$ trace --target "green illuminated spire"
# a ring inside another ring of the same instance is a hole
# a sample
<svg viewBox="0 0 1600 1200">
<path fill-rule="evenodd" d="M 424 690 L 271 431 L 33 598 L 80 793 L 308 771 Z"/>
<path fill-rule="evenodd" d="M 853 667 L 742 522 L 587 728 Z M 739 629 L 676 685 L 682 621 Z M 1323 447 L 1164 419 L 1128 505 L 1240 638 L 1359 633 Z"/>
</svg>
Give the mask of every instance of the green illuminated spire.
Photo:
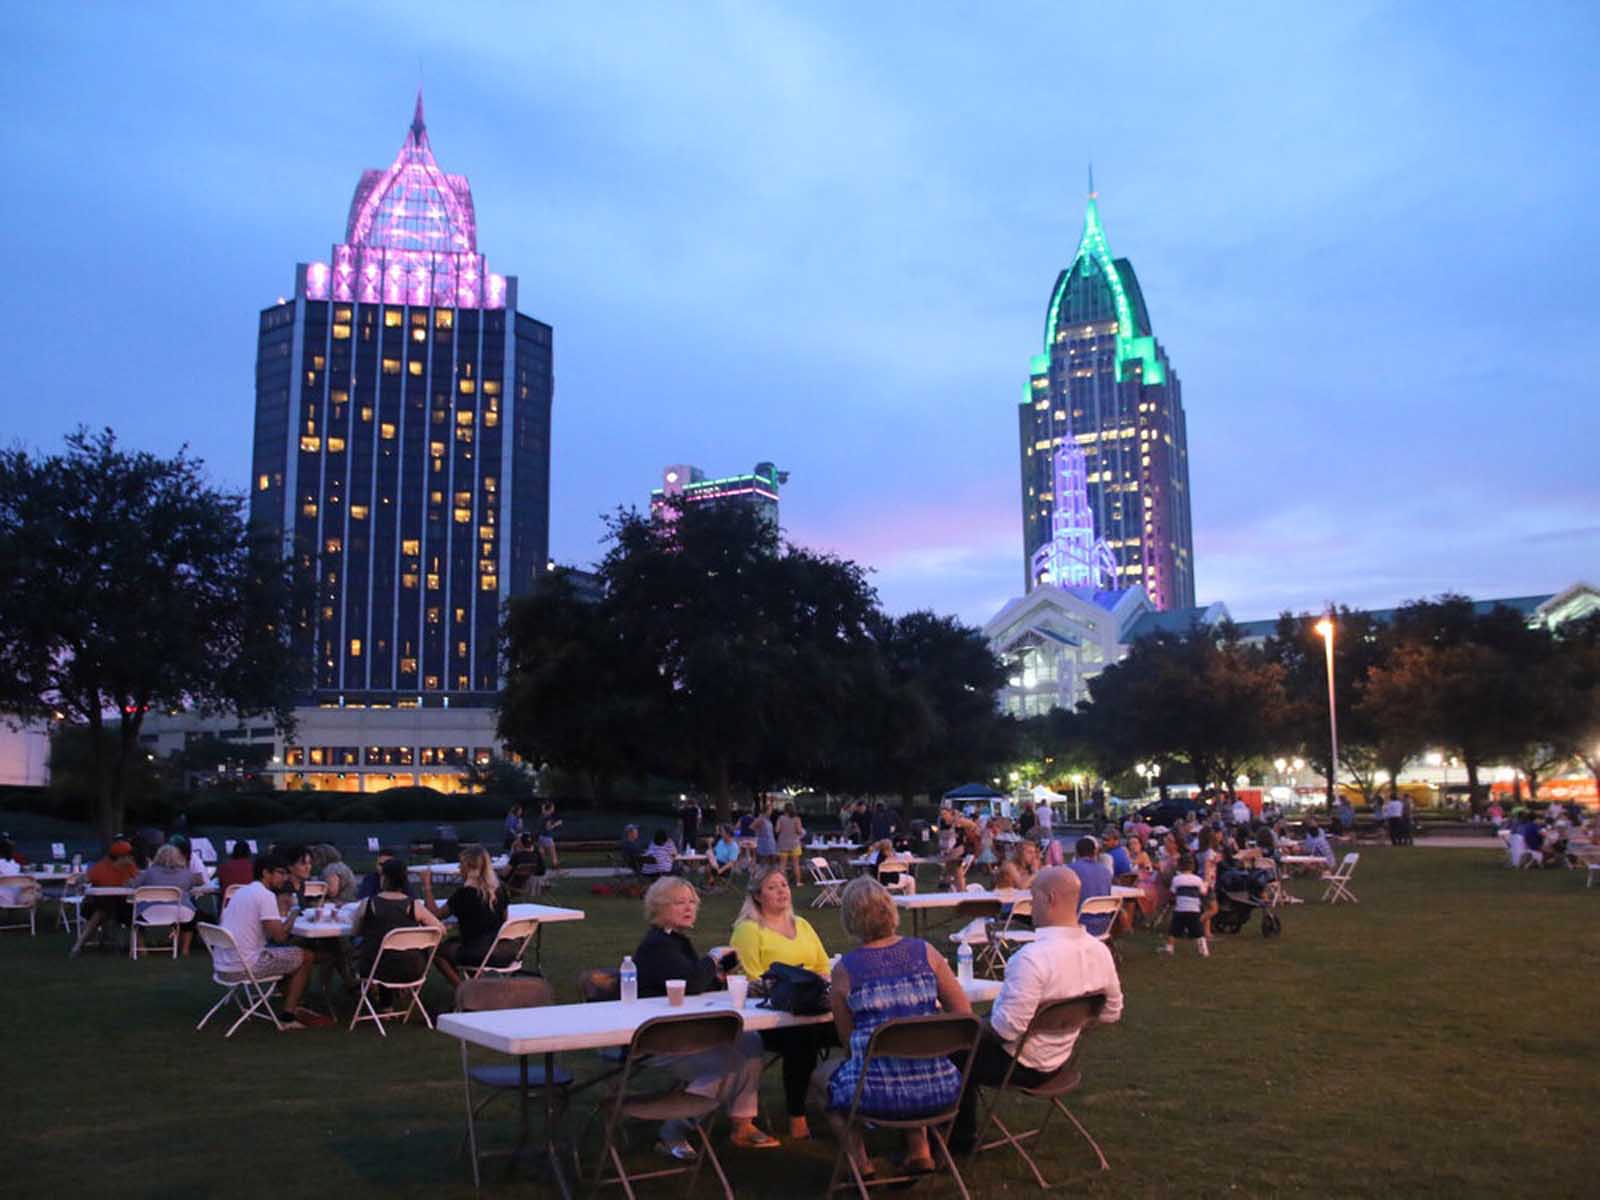
<svg viewBox="0 0 1600 1200">
<path fill-rule="evenodd" d="M 1123 376 L 1123 364 L 1134 358 L 1143 363 L 1142 378 L 1147 385 L 1165 382 L 1165 371 L 1158 357 L 1153 336 L 1140 336 L 1124 282 L 1110 252 L 1099 216 L 1091 162 L 1088 175 L 1089 187 L 1083 229 L 1072 268 L 1064 272 L 1049 306 L 1043 350 L 1048 357 L 1055 335 L 1061 302 L 1072 273 L 1080 264 L 1097 266 L 1111 291 L 1117 318 L 1117 339 L 1116 378 L 1120 381 Z"/>
</svg>

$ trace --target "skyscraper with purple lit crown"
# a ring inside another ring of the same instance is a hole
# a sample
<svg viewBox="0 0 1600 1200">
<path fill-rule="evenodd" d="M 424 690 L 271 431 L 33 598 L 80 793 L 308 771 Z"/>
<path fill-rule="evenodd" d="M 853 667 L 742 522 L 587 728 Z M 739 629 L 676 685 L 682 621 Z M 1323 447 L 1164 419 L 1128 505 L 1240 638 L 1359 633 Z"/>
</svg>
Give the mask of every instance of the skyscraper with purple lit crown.
<svg viewBox="0 0 1600 1200">
<path fill-rule="evenodd" d="M 431 148 L 419 93 L 413 120 L 392 166 L 363 172 L 350 206 L 345 236 L 327 260 L 298 264 L 293 297 L 263 310 L 259 320 L 251 516 L 275 533 L 316 595 L 299 614 L 295 638 L 314 668 L 312 703 L 381 706 L 488 704 L 498 689 L 497 631 L 502 602 L 530 589 L 548 556 L 552 328 L 517 311 L 517 279 L 494 273 L 478 248 L 474 206 L 467 178 L 441 171 Z"/>
</svg>

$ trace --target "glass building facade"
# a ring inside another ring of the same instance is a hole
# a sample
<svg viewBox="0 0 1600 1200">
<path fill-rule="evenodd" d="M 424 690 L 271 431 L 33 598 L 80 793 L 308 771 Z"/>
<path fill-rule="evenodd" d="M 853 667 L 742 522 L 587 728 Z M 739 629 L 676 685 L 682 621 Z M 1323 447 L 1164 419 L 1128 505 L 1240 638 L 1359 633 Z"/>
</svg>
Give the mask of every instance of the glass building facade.
<svg viewBox="0 0 1600 1200">
<path fill-rule="evenodd" d="M 1128 259 L 1111 259 L 1092 190 L 1074 263 L 1059 274 L 1048 305 L 1043 352 L 1033 358 L 1019 413 L 1025 584 L 1030 592 L 1041 580 L 1042 549 L 1052 540 L 1058 448 L 1070 438 L 1081 448 L 1088 503 L 1096 533 L 1115 558 L 1114 588 L 1141 586 L 1158 611 L 1194 605 L 1194 571 L 1186 429 L 1180 383 L 1153 331 L 1136 276 Z"/>
<path fill-rule="evenodd" d="M 548 559 L 550 424 L 553 384 L 551 327 L 516 311 L 517 280 L 489 273 L 477 246 L 471 194 L 465 177 L 444 174 L 433 159 L 419 97 L 416 115 L 392 167 L 364 173 L 352 202 L 345 241 L 333 249 L 332 261 L 299 265 L 293 298 L 263 310 L 259 321 L 251 516 L 277 535 L 309 588 L 295 628 L 298 644 L 313 666 L 312 704 L 398 705 L 492 704 L 498 689 L 498 628 L 503 601 L 529 590 Z"/>
</svg>

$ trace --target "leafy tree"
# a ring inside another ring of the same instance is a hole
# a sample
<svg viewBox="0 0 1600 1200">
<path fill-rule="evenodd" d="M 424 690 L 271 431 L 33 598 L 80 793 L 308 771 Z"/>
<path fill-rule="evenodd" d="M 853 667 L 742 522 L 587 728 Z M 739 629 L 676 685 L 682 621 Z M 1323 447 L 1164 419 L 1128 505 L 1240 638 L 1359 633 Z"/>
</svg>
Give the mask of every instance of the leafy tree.
<svg viewBox="0 0 1600 1200">
<path fill-rule="evenodd" d="M 856 783 L 895 790 L 907 806 L 916 794 L 935 794 L 966 779 L 986 777 L 995 766 L 1011 757 L 1012 740 L 1008 726 L 997 713 L 996 696 L 1005 679 L 1004 670 L 979 631 L 952 618 L 921 610 L 898 617 L 878 616 L 871 622 L 881 675 L 851 706 L 862 718 L 853 728 L 869 735 L 857 741 L 857 760 L 864 765 L 855 775 Z"/>
<path fill-rule="evenodd" d="M 609 521 L 609 550 L 600 570 L 604 597 L 585 611 L 570 604 L 515 606 L 507 637 L 508 686 L 501 708 L 501 733 L 522 753 L 566 766 L 607 762 L 691 780 L 715 799 L 720 819 L 728 818 L 736 785 L 758 793 L 777 783 L 840 776 L 849 762 L 848 744 L 864 717 L 863 697 L 880 695 L 869 630 L 876 600 L 859 566 L 782 544 L 774 527 L 743 507 L 694 505 L 677 509 L 665 521 L 622 510 Z M 574 721 L 593 721 L 592 737 L 571 728 Z M 598 680 L 583 681 L 584 670 L 596 672 Z"/>
<path fill-rule="evenodd" d="M 205 482 L 201 463 L 182 450 L 172 459 L 121 449 L 110 429 L 92 435 L 82 428 L 67 438 L 66 452 L 43 457 L 18 448 L 0 453 L 0 556 L 8 582 L 0 597 L 0 711 L 23 717 L 62 716 L 87 728 L 94 757 L 97 829 L 106 836 L 123 825 L 130 768 L 136 762 L 144 716 L 152 708 L 231 709 L 243 715 L 271 712 L 287 728 L 298 676 L 287 642 L 289 578 L 276 548 L 252 537 L 243 520 L 243 497 L 218 491 Z"/>
<path fill-rule="evenodd" d="M 1341 766 L 1350 771 L 1370 801 L 1379 770 L 1388 770 L 1396 753 L 1401 754 L 1401 766 L 1411 753 L 1361 702 L 1371 669 L 1384 661 L 1392 644 L 1385 627 L 1369 613 L 1341 607 L 1334 612 L 1333 675 Z M 1282 668 L 1285 688 L 1284 735 L 1290 749 L 1304 758 L 1328 780 L 1327 797 L 1330 806 L 1335 798 L 1330 739 L 1326 645 L 1315 627 L 1321 616 L 1283 612 L 1264 647 L 1265 657 Z"/>
<path fill-rule="evenodd" d="M 1543 674 L 1542 683 L 1546 698 L 1547 727 L 1555 750 L 1566 758 L 1581 762 L 1600 786 L 1600 613 L 1562 627 L 1555 636 L 1550 666 Z"/>
<path fill-rule="evenodd" d="M 630 647 L 609 603 L 581 599 L 566 571 L 544 576 L 531 594 L 512 601 L 501 633 L 506 682 L 499 700 L 498 726 L 501 738 L 520 756 L 531 763 L 555 763 L 582 776 L 590 795 L 600 802 L 609 798 L 614 779 L 640 769 L 661 756 L 644 748 L 659 732 L 652 715 L 652 702 L 660 697 L 660 676 L 650 671 L 647 659 Z"/>
</svg>

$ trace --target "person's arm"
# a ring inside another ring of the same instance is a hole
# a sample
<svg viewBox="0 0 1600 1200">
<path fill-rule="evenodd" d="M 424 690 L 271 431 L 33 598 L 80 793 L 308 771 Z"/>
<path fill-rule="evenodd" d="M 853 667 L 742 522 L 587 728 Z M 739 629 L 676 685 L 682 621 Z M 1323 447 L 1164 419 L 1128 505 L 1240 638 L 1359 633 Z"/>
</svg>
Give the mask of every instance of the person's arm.
<svg viewBox="0 0 1600 1200">
<path fill-rule="evenodd" d="M 853 1029 L 853 1016 L 849 1007 L 850 977 L 841 960 L 831 971 L 830 1005 L 837 1034 L 841 1045 L 848 1047 Z"/>
<path fill-rule="evenodd" d="M 735 925 L 729 942 L 739 957 L 740 964 L 746 976 L 752 979 L 759 979 L 765 973 L 767 962 L 761 948 L 760 928 L 756 922 L 747 919 Z"/>
<path fill-rule="evenodd" d="M 1103 958 L 1105 973 L 1101 989 L 1105 997 L 1104 1005 L 1095 1020 L 1100 1024 L 1109 1024 L 1118 1022 L 1123 1011 L 1124 999 L 1114 960 L 1109 949 L 1102 944 L 1101 949 L 1105 951 Z"/>
<path fill-rule="evenodd" d="M 431 869 L 425 869 L 421 872 L 420 879 L 423 891 L 423 896 L 419 902 L 426 906 L 436 917 L 441 918 L 449 911 L 449 901 L 439 902 L 435 900 L 432 889 L 432 874 Z"/>
<path fill-rule="evenodd" d="M 993 1003 L 989 1017 L 989 1024 L 1004 1042 L 1013 1043 L 1020 1039 L 1037 1010 L 1042 990 L 1042 982 L 1028 955 L 1017 954 L 1007 963 L 1001 991 Z"/>
<path fill-rule="evenodd" d="M 421 900 L 415 900 L 413 904 L 413 915 L 420 925 L 431 928 L 443 929 L 443 923 L 435 913 Z"/>
<path fill-rule="evenodd" d="M 803 918 L 795 917 L 800 939 L 803 960 L 798 964 L 817 974 L 826 977 L 831 973 L 827 953 L 815 929 Z"/>
<path fill-rule="evenodd" d="M 973 1011 L 970 1001 L 944 957 L 930 944 L 925 944 L 929 964 L 935 975 L 941 1009 L 946 1013 L 969 1014 Z"/>
</svg>

